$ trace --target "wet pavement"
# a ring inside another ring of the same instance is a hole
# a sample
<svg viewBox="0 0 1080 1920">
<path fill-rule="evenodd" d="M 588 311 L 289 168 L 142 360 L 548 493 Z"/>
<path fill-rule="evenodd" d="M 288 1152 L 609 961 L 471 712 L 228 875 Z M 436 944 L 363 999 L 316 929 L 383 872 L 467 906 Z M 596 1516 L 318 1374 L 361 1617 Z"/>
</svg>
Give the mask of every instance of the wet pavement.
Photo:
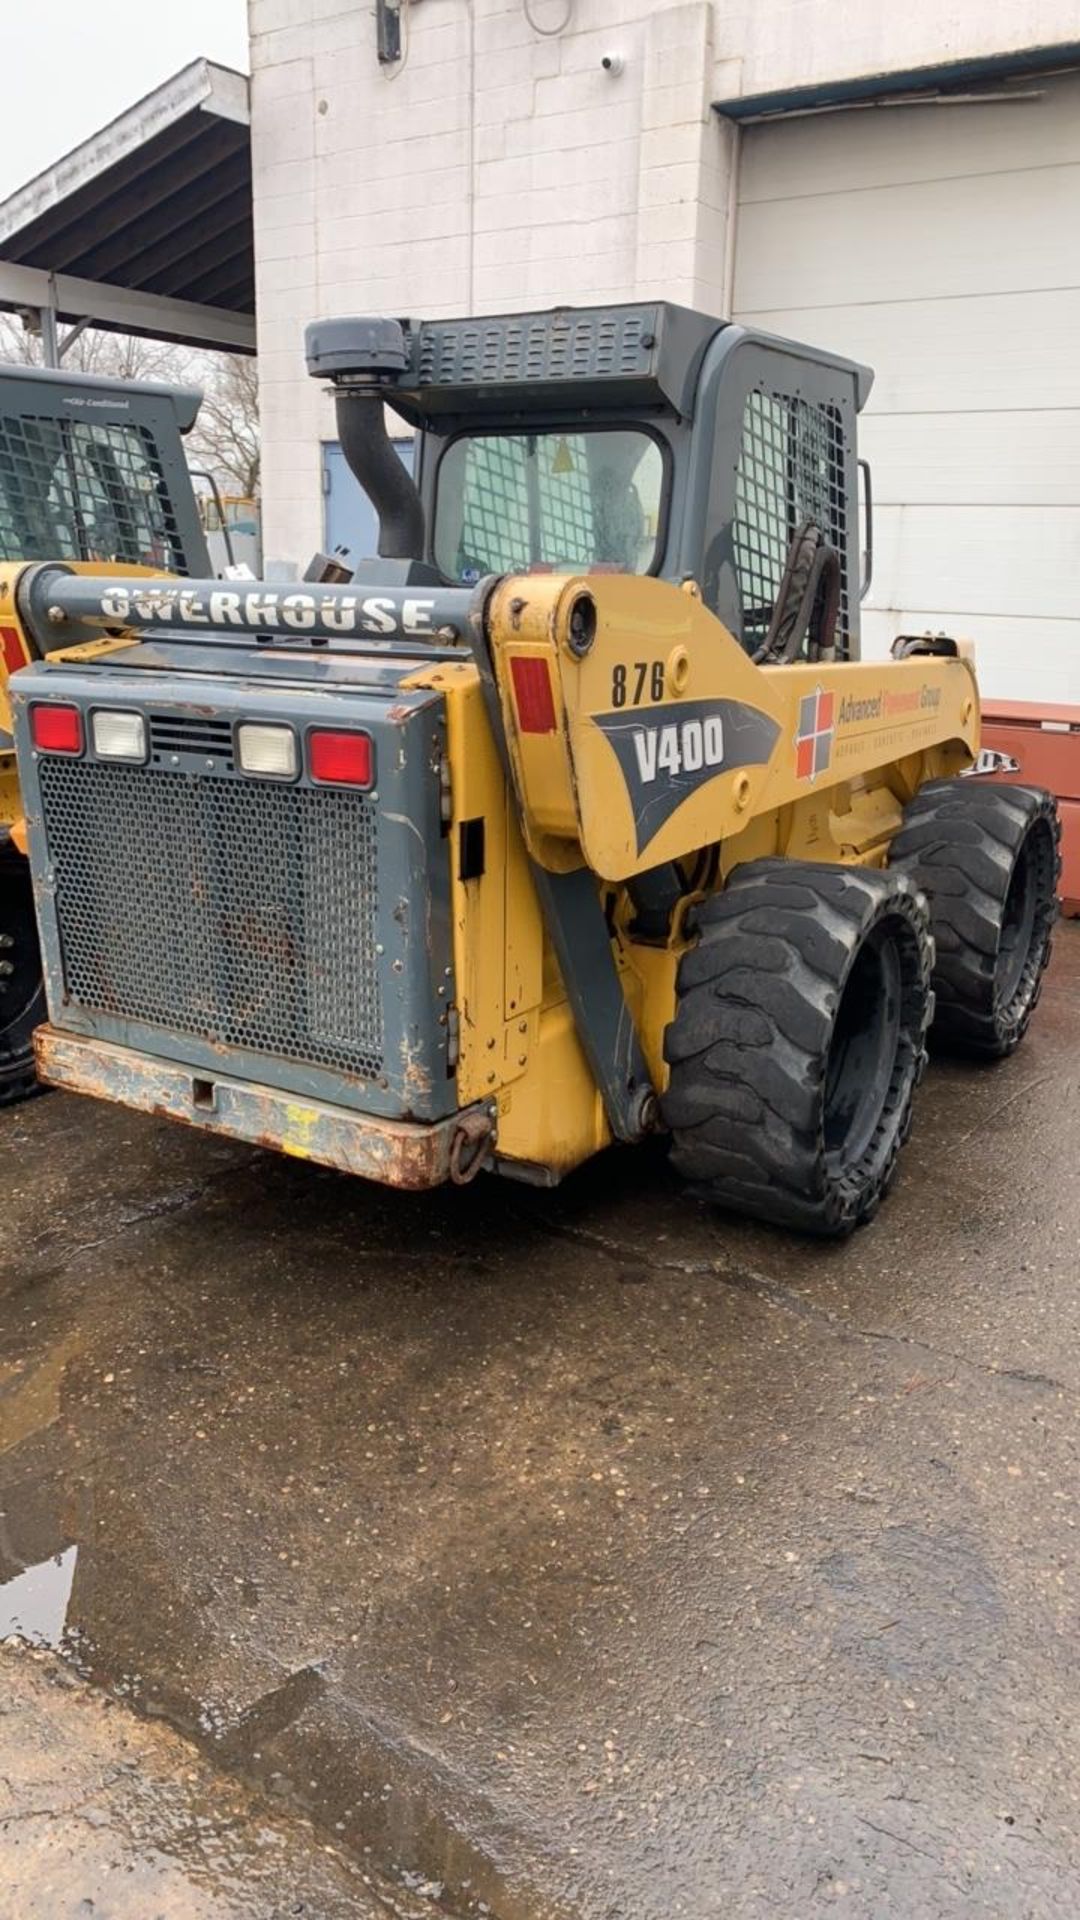
<svg viewBox="0 0 1080 1920">
<path fill-rule="evenodd" d="M 1032 1032 L 1017 1058 L 991 1071 L 937 1062 L 924 1085 L 899 1184 L 875 1225 L 836 1249 L 712 1217 L 684 1196 L 659 1155 L 611 1154 L 552 1195 L 491 1181 L 423 1197 L 395 1195 L 174 1127 L 55 1094 L 0 1116 L 6 1187 L 0 1284 L 0 1628 L 52 1642 L 98 1691 L 196 1742 L 208 1764 L 290 1816 L 301 1813 L 403 1913 L 493 1914 L 500 1920 L 800 1920 L 817 1913 L 1038 1920 L 1080 1911 L 1077 1396 L 1080 1391 L 1080 925 L 1065 925 Z"/>
<path fill-rule="evenodd" d="M 222 1781 L 216 1770 L 175 1734 L 90 1690 L 51 1655 L 29 1656 L 10 1648 L 0 1653 L 0 1908 L 7 1920 L 279 1920 L 306 1915 L 312 1920 L 384 1920 L 388 1910 L 369 1895 L 359 1866 L 317 1841 L 306 1824 L 272 1817 L 245 1789 Z"/>
</svg>

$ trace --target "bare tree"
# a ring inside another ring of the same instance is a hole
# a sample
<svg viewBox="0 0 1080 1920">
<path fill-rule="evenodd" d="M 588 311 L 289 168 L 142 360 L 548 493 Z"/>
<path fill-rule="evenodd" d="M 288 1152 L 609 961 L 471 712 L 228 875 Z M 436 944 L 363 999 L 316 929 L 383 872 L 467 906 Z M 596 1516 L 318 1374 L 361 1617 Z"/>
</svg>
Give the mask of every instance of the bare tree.
<svg viewBox="0 0 1080 1920">
<path fill-rule="evenodd" d="M 88 328 L 77 333 L 63 353 L 63 366 L 69 370 L 85 372 L 123 380 L 156 380 L 184 385 L 194 379 L 198 354 L 175 344 L 136 335 L 127 335 Z"/>
<path fill-rule="evenodd" d="M 90 328 L 68 333 L 63 358 L 65 370 L 88 372 L 119 379 L 157 379 L 181 382 L 192 378 L 196 360 L 218 356 L 200 355 L 171 343 Z M 0 319 L 0 360 L 32 365 L 43 365 L 41 334 L 15 314 L 1 314 Z"/>
<path fill-rule="evenodd" d="M 0 362 L 27 365 L 42 364 L 40 336 L 24 324 L 18 315 L 4 312 L 0 317 Z"/>
<path fill-rule="evenodd" d="M 189 450 L 200 458 L 225 488 L 251 498 L 258 497 L 260 474 L 260 442 L 256 361 L 252 357 L 224 354 L 203 356 L 210 364 L 204 376 L 204 398 L 195 427 L 189 437 Z"/>
</svg>

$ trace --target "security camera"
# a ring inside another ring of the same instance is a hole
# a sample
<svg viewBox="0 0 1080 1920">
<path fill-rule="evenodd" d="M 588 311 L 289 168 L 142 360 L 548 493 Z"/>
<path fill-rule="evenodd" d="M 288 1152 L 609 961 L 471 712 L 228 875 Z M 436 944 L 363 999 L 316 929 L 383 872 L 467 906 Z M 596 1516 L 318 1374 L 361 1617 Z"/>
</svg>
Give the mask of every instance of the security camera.
<svg viewBox="0 0 1080 1920">
<path fill-rule="evenodd" d="M 602 69 L 612 77 L 616 77 L 624 71 L 624 57 L 620 54 L 605 54 L 601 60 Z"/>
</svg>

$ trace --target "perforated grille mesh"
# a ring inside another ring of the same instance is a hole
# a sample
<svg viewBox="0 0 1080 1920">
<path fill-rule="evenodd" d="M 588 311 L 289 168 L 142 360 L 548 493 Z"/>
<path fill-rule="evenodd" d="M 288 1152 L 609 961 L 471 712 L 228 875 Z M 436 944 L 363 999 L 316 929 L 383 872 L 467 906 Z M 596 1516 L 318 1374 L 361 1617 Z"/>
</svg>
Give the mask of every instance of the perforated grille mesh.
<svg viewBox="0 0 1080 1920">
<path fill-rule="evenodd" d="M 849 587 L 846 564 L 847 549 L 844 430 L 838 407 L 781 393 L 753 392 L 747 398 L 736 478 L 733 542 L 744 616 L 743 642 L 751 651 L 767 633 L 792 537 L 801 522 L 812 517 L 840 556 L 842 579 L 837 641 L 845 652 L 849 633 Z"/>
<path fill-rule="evenodd" d="M 0 553 L 4 558 L 87 559 L 129 562 L 187 574 L 189 568 L 150 429 L 137 424 L 61 420 L 54 417 L 0 414 Z"/>
<path fill-rule="evenodd" d="M 421 385 L 517 382 L 639 374 L 651 370 L 656 316 L 653 308 L 637 308 L 627 311 L 551 315 L 429 324 L 422 329 L 418 379 Z"/>
<path fill-rule="evenodd" d="M 40 778 L 68 993 L 88 1011 L 154 1024 L 210 1042 L 239 1047 L 369 1078 L 382 1068 L 382 1025 L 376 962 L 376 815 L 365 795 L 42 758 Z"/>
</svg>

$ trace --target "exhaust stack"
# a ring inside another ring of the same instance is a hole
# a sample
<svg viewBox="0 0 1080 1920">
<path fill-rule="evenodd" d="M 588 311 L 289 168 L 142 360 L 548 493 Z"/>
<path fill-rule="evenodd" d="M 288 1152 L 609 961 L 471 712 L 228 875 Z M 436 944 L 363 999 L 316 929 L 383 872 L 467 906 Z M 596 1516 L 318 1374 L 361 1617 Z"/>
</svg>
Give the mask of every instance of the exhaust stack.
<svg viewBox="0 0 1080 1920">
<path fill-rule="evenodd" d="M 385 427 L 384 405 L 395 380 L 409 365 L 403 324 L 393 319 L 347 318 L 313 323 L 306 328 L 305 348 L 308 371 L 315 378 L 329 381 L 334 388 L 338 437 L 349 468 L 374 505 L 379 523 L 378 552 L 380 558 L 421 562 L 423 557 L 425 531 L 423 505 L 414 481 L 404 469 Z"/>
</svg>

